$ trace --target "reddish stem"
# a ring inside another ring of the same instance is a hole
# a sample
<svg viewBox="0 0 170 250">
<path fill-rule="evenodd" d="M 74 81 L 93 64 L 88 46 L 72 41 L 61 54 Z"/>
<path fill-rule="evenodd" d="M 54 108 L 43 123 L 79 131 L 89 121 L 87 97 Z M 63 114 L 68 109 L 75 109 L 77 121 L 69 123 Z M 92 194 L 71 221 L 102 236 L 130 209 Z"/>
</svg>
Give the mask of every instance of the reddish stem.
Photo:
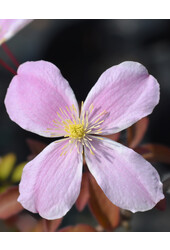
<svg viewBox="0 0 170 250">
<path fill-rule="evenodd" d="M 8 47 L 6 43 L 5 42 L 1 45 L 4 51 L 5 51 L 8 56 L 12 61 L 17 68 L 19 66 L 19 64 L 15 57 Z"/>
<path fill-rule="evenodd" d="M 2 66 L 13 74 L 15 75 L 18 73 L 14 70 L 12 69 L 14 68 L 12 68 L 6 64 L 3 60 L 0 59 L 0 63 Z"/>
</svg>

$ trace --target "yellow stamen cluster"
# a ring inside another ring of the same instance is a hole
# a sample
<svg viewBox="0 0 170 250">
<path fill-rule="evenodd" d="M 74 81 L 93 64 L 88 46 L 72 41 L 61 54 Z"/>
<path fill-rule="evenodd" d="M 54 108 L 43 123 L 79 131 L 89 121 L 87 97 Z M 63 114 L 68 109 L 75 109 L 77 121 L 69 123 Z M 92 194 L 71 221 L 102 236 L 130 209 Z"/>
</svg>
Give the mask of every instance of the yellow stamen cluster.
<svg viewBox="0 0 170 250">
<path fill-rule="evenodd" d="M 93 104 L 90 105 L 88 110 L 85 112 L 83 112 L 83 103 L 82 101 L 81 108 L 81 115 L 82 116 L 78 117 L 78 113 L 74 105 L 67 107 L 64 109 L 60 108 L 60 112 L 57 112 L 58 119 L 53 120 L 54 126 L 55 127 L 57 132 L 55 134 L 55 128 L 53 129 L 46 129 L 48 130 L 52 130 L 51 135 L 54 136 L 54 135 L 59 136 L 65 134 L 64 137 L 68 137 L 70 138 L 69 143 L 65 145 L 62 149 L 62 151 L 61 155 L 65 155 L 68 151 L 72 151 L 74 145 L 75 146 L 80 154 L 80 150 L 81 146 L 80 145 L 86 146 L 93 155 L 94 155 L 95 148 L 93 147 L 92 142 L 91 144 L 92 139 L 89 134 L 98 134 L 102 133 L 102 129 L 100 127 L 101 125 L 104 121 L 103 117 L 106 113 L 106 111 L 104 111 L 95 116 L 92 120 L 89 120 L 89 117 L 94 109 Z M 61 135 L 60 133 L 61 130 Z"/>
<path fill-rule="evenodd" d="M 85 128 L 84 130 L 84 125 L 82 124 L 76 124 L 78 123 L 74 124 L 66 125 L 64 129 L 69 137 L 73 139 L 81 139 L 85 137 L 86 133 Z"/>
</svg>

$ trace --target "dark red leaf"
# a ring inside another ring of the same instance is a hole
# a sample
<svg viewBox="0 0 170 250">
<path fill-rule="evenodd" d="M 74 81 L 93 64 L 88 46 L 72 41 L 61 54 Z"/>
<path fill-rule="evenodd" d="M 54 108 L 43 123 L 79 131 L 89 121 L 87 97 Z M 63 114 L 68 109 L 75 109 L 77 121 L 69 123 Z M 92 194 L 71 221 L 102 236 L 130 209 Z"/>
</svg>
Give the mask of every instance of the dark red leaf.
<svg viewBox="0 0 170 250">
<path fill-rule="evenodd" d="M 161 211 L 164 211 L 166 208 L 166 199 L 165 198 L 163 199 L 157 203 L 158 204 L 154 207 Z"/>
<path fill-rule="evenodd" d="M 59 230 L 58 232 L 96 232 L 96 230 L 92 227 L 90 225 L 82 224 L 78 224 L 74 226 L 68 226 Z"/>
<path fill-rule="evenodd" d="M 55 232 L 58 228 L 60 225 L 62 221 L 62 218 L 54 220 L 52 220 L 40 219 L 32 230 L 34 232 Z"/>
<path fill-rule="evenodd" d="M 139 146 L 137 147 L 133 150 L 137 152 L 137 153 L 142 155 L 149 154 L 151 153 L 149 149 L 143 147 L 143 146 Z"/>
<path fill-rule="evenodd" d="M 143 156 L 143 157 L 149 161 L 156 162 L 160 162 L 170 164 L 170 147 L 165 146 L 160 144 L 146 144 L 141 146 L 141 149 L 146 150 L 148 150 L 148 153 L 144 153 Z"/>
<path fill-rule="evenodd" d="M 57 230 L 60 225 L 62 221 L 62 218 L 58 219 L 52 220 L 46 220 L 47 226 L 47 231 L 50 232 L 55 232 L 56 230 L 56 228 Z"/>
<path fill-rule="evenodd" d="M 149 122 L 149 118 L 147 117 L 145 117 L 143 118 L 129 128 L 127 130 L 127 145 L 132 148 L 136 148 L 140 143 L 144 136 L 147 130 Z"/>
<path fill-rule="evenodd" d="M 117 133 L 109 135 L 102 135 L 102 137 L 105 137 L 115 141 L 118 141 L 120 137 L 120 132 Z"/>
<path fill-rule="evenodd" d="M 44 143 L 33 139 L 31 139 L 30 138 L 26 140 L 28 146 L 32 154 L 30 155 L 28 160 L 31 160 L 32 159 L 42 151 L 42 150 L 48 145 Z"/>
<path fill-rule="evenodd" d="M 45 219 L 41 219 L 36 223 L 35 227 L 33 227 L 31 231 L 34 232 L 47 232 L 47 227 L 46 220 Z"/>
<path fill-rule="evenodd" d="M 93 214 L 102 227 L 108 230 L 112 230 L 119 226 L 120 220 L 120 209 L 116 206 L 106 197 L 104 193 L 98 185 L 94 178 L 90 173 L 89 176 L 89 187 L 90 197 L 88 203 L 90 209 Z"/>
<path fill-rule="evenodd" d="M 164 193 L 166 193 L 170 194 L 170 177 L 168 178 L 163 181 L 163 189 Z"/>
<path fill-rule="evenodd" d="M 32 216 L 26 212 L 27 213 L 23 213 L 17 214 L 13 216 L 6 220 L 5 221 L 6 224 L 11 227 L 15 227 L 18 231 L 23 232 L 31 232 L 33 228 L 34 228 L 37 223 L 37 220 Z"/>
<path fill-rule="evenodd" d="M 17 199 L 19 195 L 18 186 L 14 186 L 16 187 L 11 187 L 6 190 L 5 192 L 0 194 L 0 219 L 6 219 L 18 213 L 23 210 L 23 208 L 19 202 L 18 203 Z"/>
<path fill-rule="evenodd" d="M 87 204 L 89 197 L 89 188 L 88 173 L 84 173 L 82 179 L 81 188 L 80 193 L 75 205 L 76 205 L 76 207 L 78 211 L 82 211 Z"/>
</svg>

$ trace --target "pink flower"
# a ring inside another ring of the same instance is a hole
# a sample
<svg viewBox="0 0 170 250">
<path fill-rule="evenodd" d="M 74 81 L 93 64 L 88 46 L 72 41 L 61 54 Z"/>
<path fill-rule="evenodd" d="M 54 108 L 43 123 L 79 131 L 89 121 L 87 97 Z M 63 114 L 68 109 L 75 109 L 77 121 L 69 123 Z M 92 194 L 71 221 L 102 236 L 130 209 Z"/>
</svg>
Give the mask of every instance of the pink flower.
<svg viewBox="0 0 170 250">
<path fill-rule="evenodd" d="M 98 136 L 116 133 L 130 126 L 141 118 L 150 114 L 159 101 L 159 86 L 156 80 L 153 76 L 149 75 L 145 67 L 138 63 L 134 62 L 124 62 L 105 71 L 91 90 L 82 106 L 80 115 L 77 101 L 73 92 L 67 81 L 63 78 L 58 68 L 50 62 L 40 61 L 35 62 L 27 62 L 21 65 L 18 70 L 18 74 L 13 78 L 8 89 L 5 101 L 7 111 L 11 119 L 23 128 L 27 130 L 46 137 L 59 137 L 63 136 L 66 138 L 55 141 L 48 146 L 35 158 L 27 164 L 24 168 L 19 189 L 20 193 L 18 201 L 28 210 L 35 213 L 39 213 L 43 217 L 47 219 L 54 219 L 59 218 L 65 215 L 75 202 L 79 194 L 82 176 L 83 154 L 84 154 L 89 170 L 92 174 L 106 195 L 115 205 L 133 212 L 140 211 L 145 211 L 154 207 L 164 196 L 162 192 L 162 184 L 156 170 L 141 156 L 132 150 L 112 140 Z"/>
<path fill-rule="evenodd" d="M 0 45 L 11 38 L 13 36 L 19 31 L 32 21 L 31 19 L 0 19 Z"/>
</svg>

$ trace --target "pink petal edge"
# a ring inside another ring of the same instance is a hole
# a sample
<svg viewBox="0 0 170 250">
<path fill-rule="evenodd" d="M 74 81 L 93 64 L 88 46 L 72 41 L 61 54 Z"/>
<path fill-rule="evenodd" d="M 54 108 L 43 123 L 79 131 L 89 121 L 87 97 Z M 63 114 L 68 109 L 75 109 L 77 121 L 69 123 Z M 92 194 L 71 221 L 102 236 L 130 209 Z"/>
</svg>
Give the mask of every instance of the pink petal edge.
<svg viewBox="0 0 170 250">
<path fill-rule="evenodd" d="M 85 101 L 83 110 L 84 112 L 89 111 L 89 123 L 94 120 L 96 116 L 104 111 L 108 112 L 105 115 L 101 116 L 101 120 L 105 120 L 100 126 L 103 135 L 116 133 L 130 126 L 142 118 L 150 114 L 159 101 L 159 85 L 157 81 L 153 76 L 149 75 L 147 70 L 142 64 L 135 62 L 128 61 L 112 67 L 106 70 L 100 77 L 97 82 L 91 90 L 88 95 Z M 90 114 L 90 105 L 93 104 L 94 108 Z"/>
<path fill-rule="evenodd" d="M 27 164 L 24 168 L 21 181 L 19 187 L 20 196 L 19 196 L 18 200 L 22 205 L 26 209 L 34 213 L 38 213 L 44 218 L 51 220 L 60 218 L 66 214 L 70 209 L 75 202 L 80 192 L 81 181 L 82 177 L 82 164 L 83 166 L 82 154 L 78 153 L 75 145 L 71 146 L 73 147 L 72 152 L 69 152 L 65 155 L 60 155 L 63 150 L 62 148 L 68 143 L 69 139 L 64 139 L 52 143 L 48 146 L 35 158 Z"/>
<path fill-rule="evenodd" d="M 99 140 L 96 136 L 91 136 L 92 141 L 91 142 L 95 149 L 95 155 L 92 155 L 88 149 L 89 148 L 85 148 L 85 156 L 86 162 L 90 171 L 106 195 L 116 206 L 129 210 L 133 212 L 141 211 L 145 211 L 153 208 L 160 200 L 164 198 L 162 190 L 162 184 L 159 176 L 155 168 L 140 155 L 134 151 L 118 143 L 108 139 L 102 138 L 104 140 Z"/>
<path fill-rule="evenodd" d="M 8 40 L 23 28 L 31 22 L 34 20 L 32 19 L 0 19 L 0 45 L 4 42 Z"/>
<path fill-rule="evenodd" d="M 18 70 L 18 74 L 13 78 L 7 91 L 5 101 L 5 105 L 10 118 L 24 129 L 46 137 L 59 137 L 64 136 L 66 132 L 61 128 L 61 130 L 56 127 L 55 119 L 61 121 L 56 112 L 61 113 L 60 108 L 66 111 L 66 106 L 70 107 L 70 106 L 74 105 L 78 113 L 78 105 L 74 94 L 71 88 L 68 83 L 63 77 L 60 72 L 60 71 L 56 66 L 49 62 L 43 61 L 38 61 L 36 62 L 27 62 L 21 65 Z"/>
</svg>

